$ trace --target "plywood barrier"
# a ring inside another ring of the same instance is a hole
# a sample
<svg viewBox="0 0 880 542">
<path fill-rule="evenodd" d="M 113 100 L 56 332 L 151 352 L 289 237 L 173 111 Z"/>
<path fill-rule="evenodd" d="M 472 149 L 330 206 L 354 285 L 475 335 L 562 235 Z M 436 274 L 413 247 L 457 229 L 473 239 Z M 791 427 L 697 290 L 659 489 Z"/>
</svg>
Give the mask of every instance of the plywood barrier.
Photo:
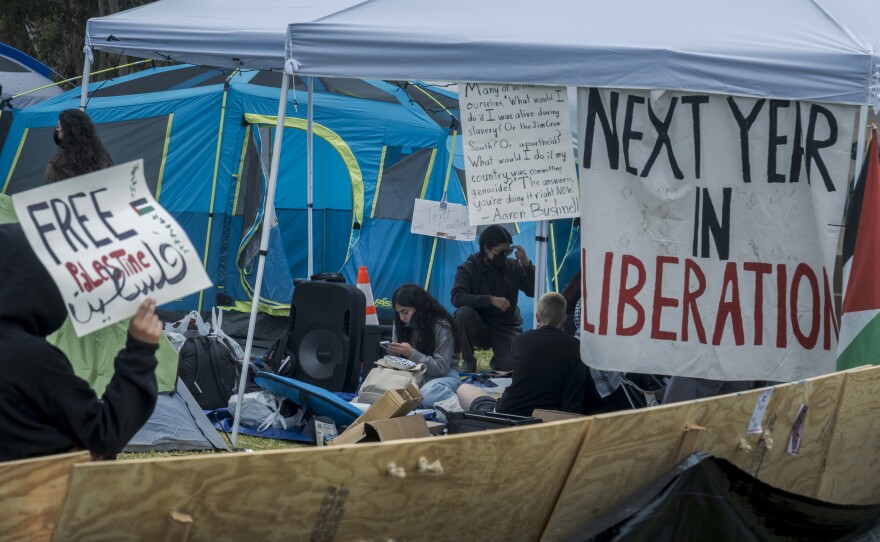
<svg viewBox="0 0 880 542">
<path fill-rule="evenodd" d="M 836 410 L 845 376 L 840 373 L 801 382 L 776 386 L 764 414 L 761 433 L 748 435 L 747 430 L 761 390 L 631 412 L 595 417 L 543 536 L 547 540 L 559 540 L 596 518 L 665 472 L 690 452 L 701 451 L 726 459 L 759 478 L 777 487 L 809 496 L 817 496 L 823 462 L 831 442 Z M 793 425 L 802 404 L 808 407 L 802 430 L 801 448 L 796 455 L 788 454 L 786 449 Z"/>
<path fill-rule="evenodd" d="M 0 501 L 2 508 L 0 515 L 0 537 L 4 540 L 27 541 L 45 541 L 49 539 L 67 487 L 69 473 L 74 463 L 90 462 L 90 454 L 86 451 L 39 458 L 0 463 Z"/>
<path fill-rule="evenodd" d="M 839 405 L 837 418 L 818 493 L 818 498 L 832 502 L 844 504 L 875 504 L 880 502 L 880 414 L 880 368 L 873 367 L 868 369 L 856 369 L 847 372 Z"/>
<path fill-rule="evenodd" d="M 584 418 L 529 427 L 444 437 L 324 448 L 101 463 L 76 466 L 52 540 L 59 541 L 163 540 L 169 528 L 169 513 L 176 512 L 193 518 L 187 541 L 247 540 L 450 540 L 477 537 L 496 540 L 537 540 L 546 524 L 591 421 Z"/>
</svg>

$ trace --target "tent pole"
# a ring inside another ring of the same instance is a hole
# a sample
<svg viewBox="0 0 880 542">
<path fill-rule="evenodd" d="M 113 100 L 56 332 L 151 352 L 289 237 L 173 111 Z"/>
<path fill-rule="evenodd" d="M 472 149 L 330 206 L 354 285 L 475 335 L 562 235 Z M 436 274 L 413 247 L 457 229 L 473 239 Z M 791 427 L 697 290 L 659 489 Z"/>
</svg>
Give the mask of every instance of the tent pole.
<svg viewBox="0 0 880 542">
<path fill-rule="evenodd" d="M 84 63 L 83 74 L 81 82 L 81 92 L 80 109 L 85 112 L 88 100 L 88 90 L 90 75 L 92 55 L 92 49 L 87 45 L 84 49 Z"/>
<path fill-rule="evenodd" d="M 535 229 L 536 250 L 533 265 L 535 265 L 535 277 L 534 298 L 536 305 L 538 300 L 546 292 L 546 269 L 547 243 L 549 228 L 549 222 L 545 220 L 536 222 Z M 533 313 L 533 328 L 538 329 L 537 317 Z"/>
<path fill-rule="evenodd" d="M 868 106 L 863 104 L 860 108 L 857 126 L 857 139 L 856 156 L 854 177 L 857 181 L 860 172 L 865 153 L 866 137 L 866 128 L 868 121 Z M 853 189 L 856 187 L 853 184 Z"/>
<path fill-rule="evenodd" d="M 307 106 L 307 188 L 308 192 L 307 196 L 308 244 L 308 255 L 307 270 L 309 279 L 314 274 L 313 219 L 313 81 L 313 77 L 309 76 L 307 79 L 307 97 L 308 101 Z"/>
<path fill-rule="evenodd" d="M 262 283 L 270 233 L 275 220 L 274 201 L 282 143 L 288 95 L 289 82 L 292 77 L 285 72 L 282 79 L 277 120 L 267 190 L 265 197 L 265 211 L 263 221 L 257 272 L 255 280 L 253 298 L 246 342 L 238 387 L 237 398 L 232 431 L 232 441 L 233 447 L 237 447 L 237 439 L 244 391 L 253 343 L 253 339 Z"/>
</svg>

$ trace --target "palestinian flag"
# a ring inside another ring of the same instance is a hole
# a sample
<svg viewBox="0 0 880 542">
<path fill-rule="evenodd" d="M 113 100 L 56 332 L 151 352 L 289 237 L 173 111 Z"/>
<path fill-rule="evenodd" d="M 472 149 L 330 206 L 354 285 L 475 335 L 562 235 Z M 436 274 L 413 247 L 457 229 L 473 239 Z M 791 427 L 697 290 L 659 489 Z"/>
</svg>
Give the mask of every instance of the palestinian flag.
<svg viewBox="0 0 880 542">
<path fill-rule="evenodd" d="M 842 255 L 844 292 L 838 348 L 837 369 L 841 370 L 868 364 L 880 364 L 880 154 L 876 128 L 872 134 L 870 146 L 849 205 Z"/>
<path fill-rule="evenodd" d="M 146 198 L 140 198 L 140 199 L 130 202 L 130 205 L 135 212 L 140 216 L 151 213 L 156 209 L 150 204 Z"/>
</svg>

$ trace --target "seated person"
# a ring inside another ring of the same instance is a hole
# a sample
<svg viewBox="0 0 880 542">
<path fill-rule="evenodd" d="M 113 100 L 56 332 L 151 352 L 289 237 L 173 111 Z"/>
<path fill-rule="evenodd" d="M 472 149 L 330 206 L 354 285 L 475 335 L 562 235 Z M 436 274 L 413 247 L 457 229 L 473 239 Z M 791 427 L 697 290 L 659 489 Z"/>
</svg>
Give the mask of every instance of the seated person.
<svg viewBox="0 0 880 542">
<path fill-rule="evenodd" d="M 494 354 L 489 366 L 494 370 L 512 370 L 513 364 L 510 353 L 512 339 L 522 333 L 522 318 L 517 305 L 520 290 L 530 297 L 534 296 L 535 271 L 522 246 L 512 244 L 512 238 L 507 230 L 496 224 L 484 229 L 479 238 L 479 252 L 471 255 L 457 268 L 451 295 L 452 304 L 456 307 L 455 319 L 462 333 L 461 353 L 463 371 L 474 372 L 476 368 L 475 348 L 491 348 Z M 514 248 L 516 252 L 516 259 L 507 258 Z"/>
<path fill-rule="evenodd" d="M 580 361 L 580 342 L 561 330 L 567 314 L 565 300 L 559 293 L 550 292 L 543 295 L 538 301 L 536 315 L 540 328 L 526 332 L 514 338 L 512 345 L 514 369 L 511 384 L 493 407 L 498 412 L 527 416 L 531 416 L 534 409 L 558 410 L 574 413 L 582 413 L 585 393 L 589 379 L 587 366 Z M 489 395 L 482 389 L 466 384 L 460 387 L 457 394 L 463 408 L 484 411 L 490 410 L 493 402 L 479 397 Z"/>
<path fill-rule="evenodd" d="M 426 366 L 425 380 L 420 389 L 423 399 L 423 408 L 433 408 L 435 403 L 454 396 L 461 380 L 458 370 L 459 333 L 452 315 L 427 292 L 417 285 L 409 284 L 396 289 L 392 297 L 392 302 L 395 312 L 392 334 L 392 343 L 385 348 L 389 354 L 405 358 Z"/>
<path fill-rule="evenodd" d="M 155 314 L 155 300 L 144 300 L 131 320 L 127 344 L 116 357 L 114 375 L 100 400 L 86 381 L 76 376 L 66 356 L 45 340 L 45 336 L 61 326 L 67 315 L 64 301 L 50 276 L 30 247 L 20 226 L 16 224 L 0 225 L 0 242 L 4 255 L 0 264 L 0 340 L 0 440 L 0 461 L 26 458 L 78 450 L 90 450 L 94 457 L 113 458 L 129 441 L 151 415 L 157 399 L 156 353 L 163 326 Z"/>
</svg>

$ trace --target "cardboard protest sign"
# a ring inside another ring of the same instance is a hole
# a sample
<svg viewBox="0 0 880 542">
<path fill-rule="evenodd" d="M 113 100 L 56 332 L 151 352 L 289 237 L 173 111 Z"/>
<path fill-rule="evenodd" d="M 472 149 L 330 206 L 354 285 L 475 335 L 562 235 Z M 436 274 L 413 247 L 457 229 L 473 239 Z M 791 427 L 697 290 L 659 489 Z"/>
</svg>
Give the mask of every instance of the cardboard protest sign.
<svg viewBox="0 0 880 542">
<path fill-rule="evenodd" d="M 838 333 L 831 282 L 850 169 L 856 107 L 713 95 L 665 92 L 579 89 L 578 105 L 582 192 L 582 262 L 585 311 L 582 321 L 582 358 L 596 368 L 731 380 L 795 380 L 833 371 Z"/>
<path fill-rule="evenodd" d="M 523 221 L 548 220 L 580 216 L 580 209 L 576 167 L 570 137 L 570 125 L 567 92 L 565 87 L 552 87 L 506 84 L 459 84 L 459 97 L 462 116 L 469 225 L 496 224 Z"/>
<path fill-rule="evenodd" d="M 415 199 L 413 215 L 411 226 L 411 233 L 421 235 L 445 238 L 450 240 L 473 241 L 476 237 L 476 228 L 468 225 L 468 207 L 457 204 Z"/>
<path fill-rule="evenodd" d="M 211 286 L 197 253 L 181 228 L 150 194 L 143 176 L 143 161 L 139 160 L 13 195 L 13 204 L 27 238 L 40 260 L 52 276 L 64 299 L 77 335 L 81 336 L 133 315 L 143 297 L 152 297 L 162 304 Z"/>
</svg>

